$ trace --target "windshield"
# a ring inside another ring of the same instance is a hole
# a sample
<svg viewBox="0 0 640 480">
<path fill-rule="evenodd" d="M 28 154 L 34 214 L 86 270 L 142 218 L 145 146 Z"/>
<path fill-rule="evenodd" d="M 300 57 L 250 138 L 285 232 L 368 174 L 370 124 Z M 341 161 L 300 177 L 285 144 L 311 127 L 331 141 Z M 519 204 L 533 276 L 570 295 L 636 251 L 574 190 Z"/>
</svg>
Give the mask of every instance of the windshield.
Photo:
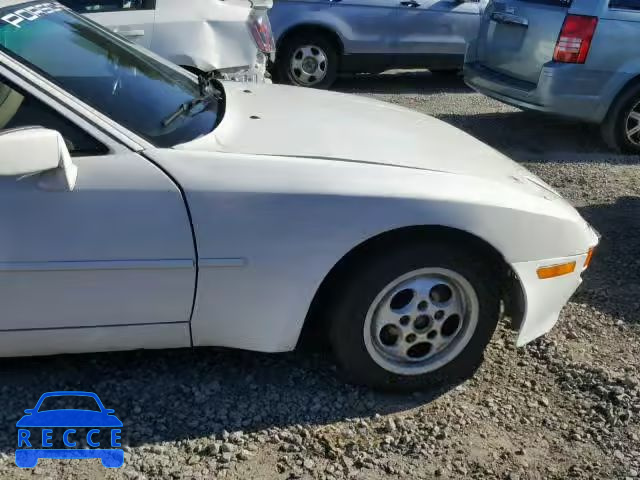
<svg viewBox="0 0 640 480">
<path fill-rule="evenodd" d="M 71 12 L 56 2 L 28 2 L 0 9 L 0 50 L 27 64 L 83 101 L 158 147 L 168 147 L 187 142 L 212 131 L 216 125 L 222 112 L 221 100 L 210 97 L 197 109 L 191 109 L 171 122 L 163 122 L 182 105 L 200 97 L 199 85 L 189 77 L 144 54 L 125 41 L 116 40 L 96 25 Z"/>
<path fill-rule="evenodd" d="M 68 396 L 51 396 L 44 399 L 38 410 L 40 412 L 60 410 L 71 409 L 78 410 L 95 411 L 100 412 L 101 410 L 94 398 L 87 396 Z"/>
</svg>

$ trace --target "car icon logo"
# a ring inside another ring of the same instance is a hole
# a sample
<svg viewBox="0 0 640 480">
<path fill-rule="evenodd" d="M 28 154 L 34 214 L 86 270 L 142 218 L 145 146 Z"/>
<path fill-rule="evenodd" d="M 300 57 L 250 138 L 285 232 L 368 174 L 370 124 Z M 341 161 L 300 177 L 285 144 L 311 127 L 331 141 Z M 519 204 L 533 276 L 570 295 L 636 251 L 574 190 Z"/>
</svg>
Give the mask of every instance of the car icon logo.
<svg viewBox="0 0 640 480">
<path fill-rule="evenodd" d="M 121 447 L 121 428 L 123 424 L 114 414 L 114 410 L 106 409 L 97 395 L 90 392 L 62 391 L 43 394 L 34 408 L 25 410 L 25 415 L 17 422 L 18 432 L 18 446 L 15 453 L 15 464 L 21 468 L 34 468 L 40 459 L 100 459 L 105 468 L 120 468 L 124 463 L 124 452 Z M 75 408 L 54 408 L 62 405 L 73 404 Z M 78 445 L 86 442 L 86 448 Z"/>
</svg>

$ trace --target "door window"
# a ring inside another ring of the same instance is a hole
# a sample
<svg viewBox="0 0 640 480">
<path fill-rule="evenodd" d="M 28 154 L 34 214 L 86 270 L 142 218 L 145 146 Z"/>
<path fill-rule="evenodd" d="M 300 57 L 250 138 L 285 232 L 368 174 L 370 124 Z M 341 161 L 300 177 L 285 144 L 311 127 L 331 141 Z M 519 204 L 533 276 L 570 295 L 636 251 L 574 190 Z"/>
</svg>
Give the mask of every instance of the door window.
<svg viewBox="0 0 640 480">
<path fill-rule="evenodd" d="M 109 150 L 102 144 L 54 110 L 30 94 L 19 89 L 0 77 L 0 130 L 36 126 L 42 127 L 58 131 L 63 137 L 72 156 L 88 156 L 107 154 Z"/>
<path fill-rule="evenodd" d="M 60 0 L 61 3 L 74 10 L 81 13 L 89 13 L 112 12 L 138 10 L 151 10 L 155 9 L 156 0 Z"/>
</svg>

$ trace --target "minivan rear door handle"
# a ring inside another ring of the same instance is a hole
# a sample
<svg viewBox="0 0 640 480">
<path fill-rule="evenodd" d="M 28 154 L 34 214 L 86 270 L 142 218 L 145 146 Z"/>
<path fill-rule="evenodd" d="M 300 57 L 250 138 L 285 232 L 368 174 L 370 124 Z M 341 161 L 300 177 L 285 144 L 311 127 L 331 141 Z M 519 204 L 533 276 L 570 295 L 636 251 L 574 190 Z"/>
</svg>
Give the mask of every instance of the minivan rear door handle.
<svg viewBox="0 0 640 480">
<path fill-rule="evenodd" d="M 529 23 L 528 19 L 513 14 L 501 12 L 493 12 L 491 16 L 492 20 L 498 23 L 510 25 L 519 26 L 526 28 L 528 27 Z"/>
<path fill-rule="evenodd" d="M 408 7 L 415 8 L 419 7 L 420 5 L 417 1 L 413 0 L 410 0 L 406 1 L 402 1 L 401 0 L 400 5 Z"/>
</svg>

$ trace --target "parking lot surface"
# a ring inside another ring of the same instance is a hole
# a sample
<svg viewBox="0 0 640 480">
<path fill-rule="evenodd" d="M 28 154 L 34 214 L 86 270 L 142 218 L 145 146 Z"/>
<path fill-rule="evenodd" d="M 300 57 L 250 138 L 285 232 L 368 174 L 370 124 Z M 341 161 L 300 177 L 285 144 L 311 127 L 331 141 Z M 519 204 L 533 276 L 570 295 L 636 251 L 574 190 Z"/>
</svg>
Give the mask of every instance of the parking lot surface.
<svg viewBox="0 0 640 480">
<path fill-rule="evenodd" d="M 560 324 L 550 335 L 521 350 L 514 347 L 514 334 L 502 327 L 496 335 L 482 365 L 473 379 L 429 393 L 392 396 L 346 385 L 334 376 L 330 356 L 325 352 L 270 355 L 202 349 L 191 351 L 143 352 L 74 356 L 40 359 L 10 359 L 0 361 L 0 474 L 4 478 L 346 478 L 495 478 L 500 479 L 637 478 L 640 472 L 640 159 L 608 153 L 595 127 L 516 110 L 470 91 L 458 77 L 434 77 L 427 72 L 398 72 L 340 79 L 336 90 L 370 96 L 430 114 L 465 130 L 528 167 L 561 192 L 604 237 L 584 284 L 563 312 Z M 45 391 L 80 390 L 96 392 L 124 423 L 125 465 L 121 470 L 105 470 L 97 460 L 42 461 L 35 469 L 18 470 L 13 463 L 16 440 L 15 422 Z"/>
</svg>

